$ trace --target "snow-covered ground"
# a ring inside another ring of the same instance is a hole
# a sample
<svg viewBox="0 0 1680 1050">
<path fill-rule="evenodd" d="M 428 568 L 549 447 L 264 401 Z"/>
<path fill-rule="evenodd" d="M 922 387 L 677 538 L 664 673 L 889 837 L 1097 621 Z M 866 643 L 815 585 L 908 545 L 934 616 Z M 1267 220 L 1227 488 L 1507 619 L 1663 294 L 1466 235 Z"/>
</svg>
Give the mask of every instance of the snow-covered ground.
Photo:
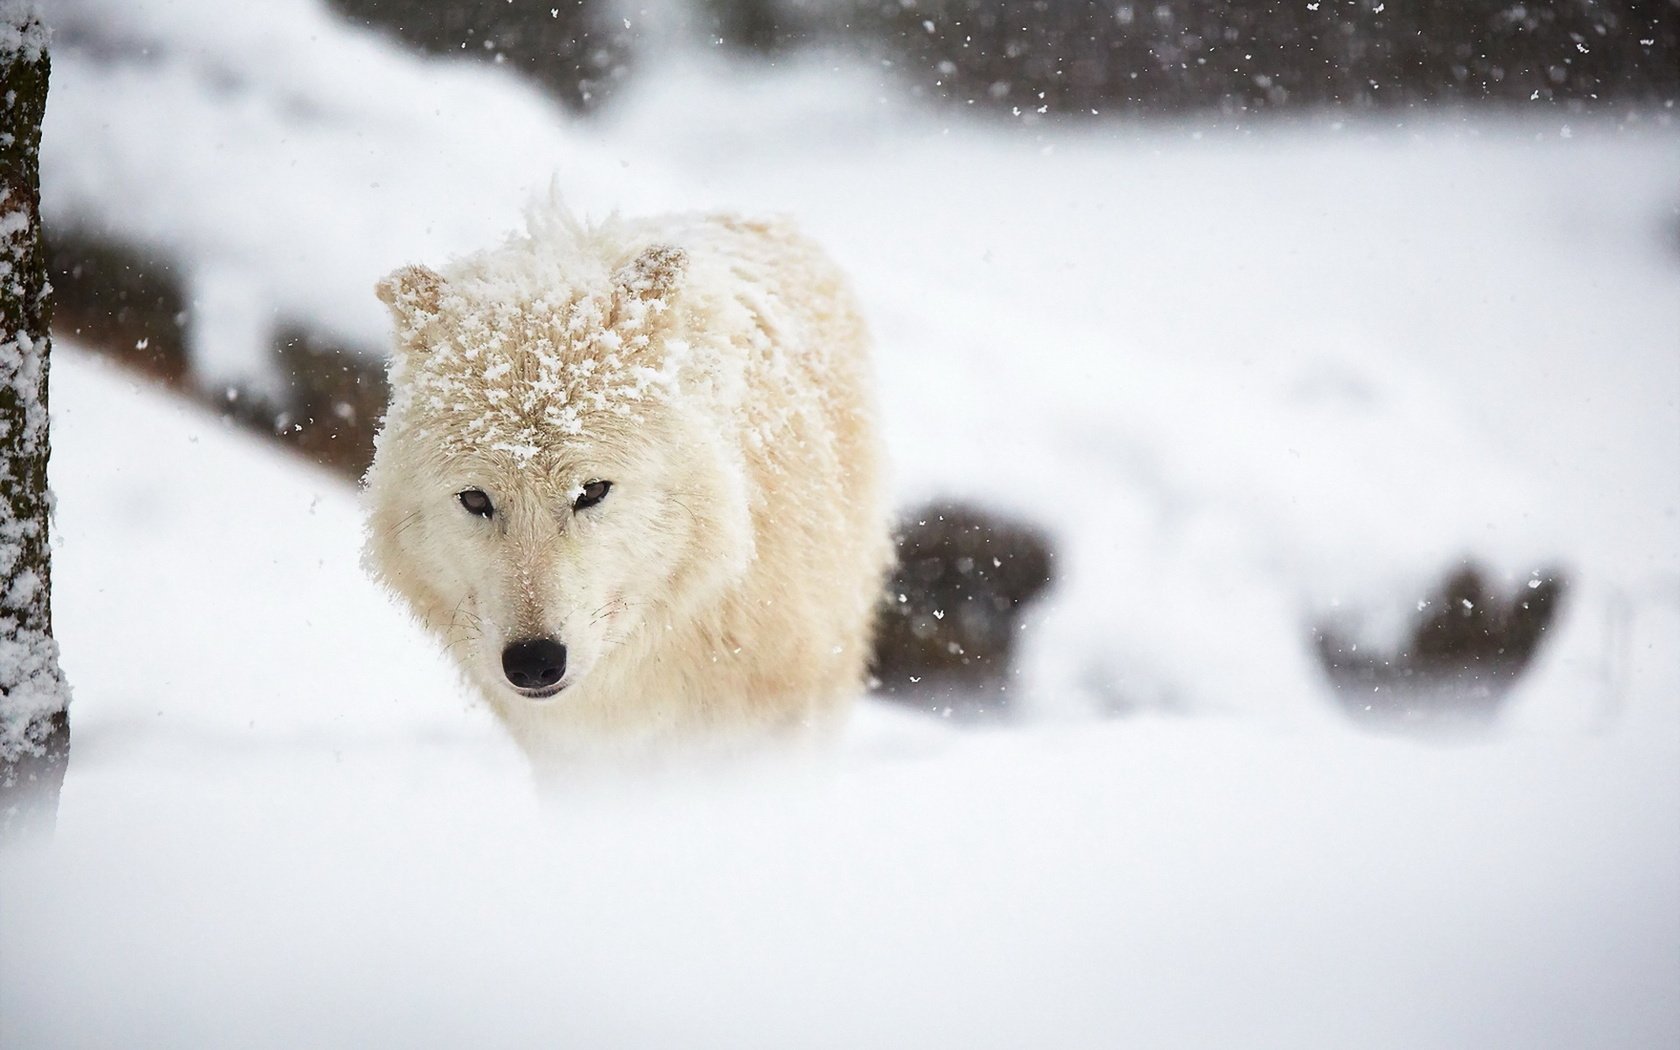
<svg viewBox="0 0 1680 1050">
<path fill-rule="evenodd" d="M 356 570 L 357 510 L 343 487 L 61 345 L 53 371 L 61 545 L 56 562 L 59 634 L 75 691 L 75 752 L 52 850 L 0 859 L 0 1030 L 8 1047 L 185 1046 L 1085 1047 L 1089 1046 L 1656 1047 L 1680 1034 L 1680 822 L 1675 608 L 1658 605 L 1636 621 L 1637 668 L 1618 718 L 1590 734 L 1565 726 L 1452 747 L 1370 736 L 1335 726 L 1153 716 L 1099 723 L 974 730 L 867 706 L 834 756 L 603 786 L 540 808 L 512 749 L 466 701 L 439 659 Z"/>
<path fill-rule="evenodd" d="M 1299 121 L 1241 129 L 1055 120 L 1024 128 L 914 111 L 856 66 L 813 60 L 742 71 L 691 58 L 652 64 L 599 123 L 577 125 L 497 70 L 413 59 L 329 21 L 307 0 L 252 4 L 55 2 L 151 49 L 58 54 L 42 187 L 48 213 L 171 247 L 194 258 L 197 346 L 230 374 L 257 368 L 264 323 L 301 315 L 348 338 L 377 340 L 382 322 L 367 286 L 384 269 L 489 242 L 553 172 L 581 210 L 721 205 L 795 213 L 853 272 L 879 339 L 881 383 L 901 498 L 972 498 L 1041 523 L 1054 537 L 1058 582 L 1026 636 L 1015 723 L 968 730 L 867 704 L 833 756 L 610 785 L 540 808 L 513 751 L 432 650 L 358 573 L 358 515 L 345 487 L 60 346 L 54 363 L 55 609 L 74 701 L 74 755 L 52 851 L 0 859 L 0 1042 L 8 1046 L 589 1045 L 636 1046 L 1664 1046 L 1680 1037 L 1680 136 L 1668 115 Z M 1462 556 L 1516 576 L 1560 564 L 1571 582 L 1564 613 L 1493 733 L 1447 741 L 1367 737 L 1343 722 L 1305 643 L 1311 622 L 1332 612 L 1394 623 Z"/>
</svg>

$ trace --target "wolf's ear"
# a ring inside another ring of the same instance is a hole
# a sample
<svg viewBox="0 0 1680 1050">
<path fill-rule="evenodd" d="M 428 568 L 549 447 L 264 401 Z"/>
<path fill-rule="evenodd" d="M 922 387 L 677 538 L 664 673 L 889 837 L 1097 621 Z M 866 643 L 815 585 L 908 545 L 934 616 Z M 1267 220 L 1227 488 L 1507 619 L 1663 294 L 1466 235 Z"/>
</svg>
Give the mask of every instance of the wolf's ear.
<svg viewBox="0 0 1680 1050">
<path fill-rule="evenodd" d="M 379 282 L 375 289 L 377 297 L 388 306 L 398 325 L 399 332 L 407 333 L 416 330 L 438 315 L 445 285 L 442 277 L 434 271 L 422 265 L 410 265 L 398 269 Z"/>
<path fill-rule="evenodd" d="M 672 245 L 656 244 L 645 249 L 630 262 L 615 273 L 613 279 L 615 297 L 622 306 L 634 300 L 649 304 L 657 303 L 662 306 L 667 303 L 679 284 L 687 265 L 687 253 L 681 248 Z"/>
</svg>

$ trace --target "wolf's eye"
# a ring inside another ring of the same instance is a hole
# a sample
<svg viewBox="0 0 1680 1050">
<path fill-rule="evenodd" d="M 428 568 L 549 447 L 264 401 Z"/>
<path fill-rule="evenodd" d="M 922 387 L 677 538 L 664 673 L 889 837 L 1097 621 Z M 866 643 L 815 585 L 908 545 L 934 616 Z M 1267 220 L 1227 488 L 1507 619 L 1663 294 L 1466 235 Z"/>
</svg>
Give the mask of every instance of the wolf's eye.
<svg viewBox="0 0 1680 1050">
<path fill-rule="evenodd" d="M 469 489 L 458 493 L 457 498 L 461 505 L 470 513 L 483 518 L 491 518 L 494 513 L 494 507 L 489 497 L 483 491 L 475 489 Z"/>
<path fill-rule="evenodd" d="M 611 489 L 612 485 L 610 481 L 597 480 L 584 485 L 579 495 L 575 498 L 573 506 L 574 510 L 581 510 L 595 505 L 601 502 Z"/>
</svg>

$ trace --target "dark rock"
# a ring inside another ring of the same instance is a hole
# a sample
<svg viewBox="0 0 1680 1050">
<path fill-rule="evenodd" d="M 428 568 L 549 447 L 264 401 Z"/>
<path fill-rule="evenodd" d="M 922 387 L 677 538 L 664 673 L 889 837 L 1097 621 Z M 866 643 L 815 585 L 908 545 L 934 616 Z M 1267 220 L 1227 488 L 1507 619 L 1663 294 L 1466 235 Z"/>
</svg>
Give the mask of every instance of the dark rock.
<svg viewBox="0 0 1680 1050">
<path fill-rule="evenodd" d="M 1492 584 L 1473 566 L 1465 565 L 1446 579 L 1424 603 L 1403 646 L 1396 652 L 1375 651 L 1354 641 L 1351 633 L 1333 624 L 1320 624 L 1313 633 L 1314 648 L 1344 710 L 1360 721 L 1387 726 L 1485 725 L 1495 718 L 1516 681 L 1531 664 L 1559 608 L 1566 585 L 1561 573 L 1543 570 L 1503 588 Z"/>
<path fill-rule="evenodd" d="M 354 352 L 302 327 L 283 328 L 272 343 L 279 389 L 263 392 L 251 385 L 209 390 L 195 374 L 186 343 L 191 303 L 175 262 L 129 245 L 78 231 L 49 233 L 48 270 L 55 294 L 54 332 L 148 376 L 251 429 L 276 438 L 317 463 L 356 481 L 371 461 L 374 434 L 388 395 L 382 354 Z"/>
<path fill-rule="evenodd" d="M 586 111 L 601 103 L 627 69 L 631 48 L 630 32 L 610 4 L 574 0 L 329 0 L 329 5 L 350 20 L 386 32 L 411 47 L 429 54 L 459 55 L 510 66 L 544 86 L 556 98 L 575 110 Z"/>
<path fill-rule="evenodd" d="M 897 564 L 878 618 L 873 668 L 879 694 L 914 706 L 937 710 L 955 707 L 967 711 L 1000 709 L 1006 705 L 1009 667 L 1022 624 L 1023 607 L 1045 589 L 1051 579 L 1051 551 L 1039 530 L 972 506 L 936 503 L 919 508 L 904 519 L 897 533 Z"/>
<path fill-rule="evenodd" d="M 176 266 L 161 257 L 80 231 L 57 228 L 46 231 L 45 241 L 49 279 L 53 287 L 54 330 L 115 358 L 127 365 L 176 386 L 182 382 L 188 370 L 185 334 L 188 301 Z"/>
<path fill-rule="evenodd" d="M 219 407 L 226 415 L 261 431 L 266 431 L 316 463 L 356 481 L 372 461 L 374 435 L 389 394 L 383 360 L 372 354 L 355 352 L 299 327 L 283 330 L 274 340 L 274 351 L 285 391 L 277 398 L 242 389 Z"/>
<path fill-rule="evenodd" d="M 834 11 L 813 10 L 813 6 L 800 0 L 701 0 L 693 12 L 711 39 L 739 54 L 753 54 L 771 57 L 789 52 L 802 44 L 812 41 L 825 16 L 832 18 Z M 838 31 L 840 25 L 828 27 Z"/>
<path fill-rule="evenodd" d="M 1175 0 L 1108 4 L 1030 0 L 859 0 L 849 23 L 878 37 L 889 62 L 909 78 L 913 92 L 971 109 L 1000 111 L 1029 120 L 1041 113 L 1205 111 L 1234 114 L 1321 107 L 1391 109 L 1430 103 L 1562 103 L 1573 108 L 1600 106 L 1608 100 L 1669 103 L 1680 86 L 1680 25 L 1673 3 L 1615 0 L 1576 4 L 1512 4 L 1507 0 L 1416 3 L 1277 3 L 1272 0 Z"/>
</svg>

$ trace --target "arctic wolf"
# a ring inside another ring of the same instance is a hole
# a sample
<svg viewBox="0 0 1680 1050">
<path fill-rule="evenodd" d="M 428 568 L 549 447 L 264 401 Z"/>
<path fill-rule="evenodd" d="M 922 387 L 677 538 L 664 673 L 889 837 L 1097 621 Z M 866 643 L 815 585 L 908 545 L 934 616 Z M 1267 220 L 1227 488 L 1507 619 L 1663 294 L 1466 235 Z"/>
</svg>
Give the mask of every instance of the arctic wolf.
<svg viewBox="0 0 1680 1050">
<path fill-rule="evenodd" d="M 562 214 L 537 214 L 525 234 L 436 271 L 418 265 L 399 269 L 377 287 L 396 320 L 390 405 L 365 484 L 370 510 L 367 556 L 372 569 L 440 640 L 542 771 L 609 748 L 816 726 L 834 719 L 862 687 L 873 615 L 891 554 L 866 331 L 845 281 L 823 253 L 787 225 L 720 216 L 669 217 L 584 226 Z"/>
</svg>

